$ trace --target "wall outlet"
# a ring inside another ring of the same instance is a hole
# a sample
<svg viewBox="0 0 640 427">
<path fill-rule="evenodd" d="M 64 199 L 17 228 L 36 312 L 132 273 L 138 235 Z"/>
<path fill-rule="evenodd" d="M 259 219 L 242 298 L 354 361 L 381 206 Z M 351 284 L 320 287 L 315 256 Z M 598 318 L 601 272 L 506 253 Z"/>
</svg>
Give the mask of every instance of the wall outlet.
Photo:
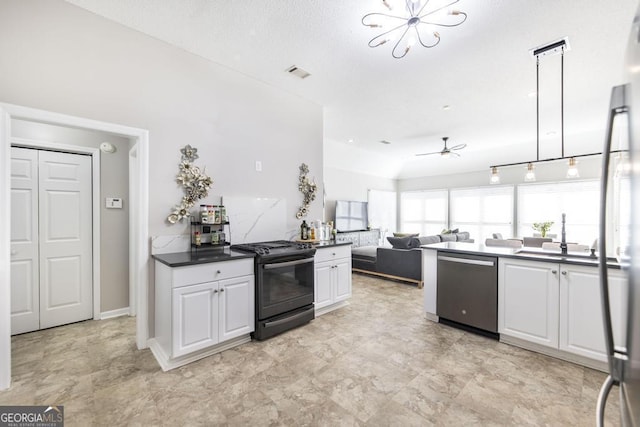
<svg viewBox="0 0 640 427">
<path fill-rule="evenodd" d="M 261 172 L 262 170 L 262 162 L 258 160 L 259 161 L 255 161 L 255 169 L 257 172 Z"/>
<path fill-rule="evenodd" d="M 108 209 L 122 209 L 123 207 L 123 202 L 122 198 L 111 198 L 107 197 L 106 200 L 106 206 L 104 206 Z"/>
</svg>

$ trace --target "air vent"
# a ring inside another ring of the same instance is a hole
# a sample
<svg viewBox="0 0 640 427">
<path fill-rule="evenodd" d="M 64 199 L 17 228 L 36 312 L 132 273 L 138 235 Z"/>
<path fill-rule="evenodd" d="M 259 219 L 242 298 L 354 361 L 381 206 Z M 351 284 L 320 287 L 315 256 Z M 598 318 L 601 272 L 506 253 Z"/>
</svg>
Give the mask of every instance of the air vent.
<svg viewBox="0 0 640 427">
<path fill-rule="evenodd" d="M 391 144 L 391 142 L 386 140 L 381 140 L 380 143 L 383 144 L 387 145 Z"/>
<path fill-rule="evenodd" d="M 305 70 L 297 66 L 293 65 L 294 66 L 289 67 L 286 71 L 291 74 L 302 79 L 304 79 L 310 76 L 311 74 Z"/>
</svg>

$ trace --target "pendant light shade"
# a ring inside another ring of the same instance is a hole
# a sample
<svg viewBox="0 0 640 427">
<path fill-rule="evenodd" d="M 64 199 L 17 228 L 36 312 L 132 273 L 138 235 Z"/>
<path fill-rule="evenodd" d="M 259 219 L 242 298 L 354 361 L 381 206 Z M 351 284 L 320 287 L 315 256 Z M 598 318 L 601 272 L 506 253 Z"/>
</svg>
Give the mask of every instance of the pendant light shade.
<svg viewBox="0 0 640 427">
<path fill-rule="evenodd" d="M 579 178 L 579 171 L 577 165 L 578 161 L 573 157 L 569 159 L 567 172 L 566 174 L 566 178 L 570 179 Z"/>
<path fill-rule="evenodd" d="M 500 178 L 499 174 L 498 169 L 497 167 L 492 167 L 490 179 L 490 184 L 499 184 L 500 182 Z"/>
<path fill-rule="evenodd" d="M 526 182 L 535 182 L 536 180 L 535 172 L 534 171 L 534 167 L 533 163 L 528 163 L 527 167 L 527 171 L 525 175 L 524 180 Z"/>
</svg>

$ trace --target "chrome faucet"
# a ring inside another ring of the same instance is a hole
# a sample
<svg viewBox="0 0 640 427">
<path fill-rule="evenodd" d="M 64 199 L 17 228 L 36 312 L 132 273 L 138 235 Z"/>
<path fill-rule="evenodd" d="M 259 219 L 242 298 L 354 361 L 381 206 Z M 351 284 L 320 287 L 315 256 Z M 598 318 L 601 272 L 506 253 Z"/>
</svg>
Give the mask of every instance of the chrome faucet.
<svg viewBox="0 0 640 427">
<path fill-rule="evenodd" d="M 560 245 L 561 253 L 564 255 L 568 254 L 567 253 L 566 233 L 565 226 L 566 214 L 562 212 L 562 222 L 561 241 Z"/>
</svg>

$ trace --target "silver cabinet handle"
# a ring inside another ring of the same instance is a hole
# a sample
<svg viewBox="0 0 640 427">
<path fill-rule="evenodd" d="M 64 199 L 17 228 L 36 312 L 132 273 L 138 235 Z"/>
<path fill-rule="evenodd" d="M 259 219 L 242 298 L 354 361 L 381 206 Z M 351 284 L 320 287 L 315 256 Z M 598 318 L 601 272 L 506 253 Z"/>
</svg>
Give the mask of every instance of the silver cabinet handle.
<svg viewBox="0 0 640 427">
<path fill-rule="evenodd" d="M 551 270 L 552 274 L 557 274 L 557 270 Z"/>
<path fill-rule="evenodd" d="M 332 252 L 332 256 L 335 256 L 336 255 L 335 251 L 333 254 Z"/>
<path fill-rule="evenodd" d="M 567 271 L 562 271 L 561 274 L 566 276 L 567 275 Z"/>
<path fill-rule="evenodd" d="M 221 274 L 221 270 L 217 270 L 216 273 L 217 274 Z"/>
<path fill-rule="evenodd" d="M 216 289 L 214 289 L 213 293 L 218 293 L 218 290 Z"/>
<path fill-rule="evenodd" d="M 222 288 L 221 287 L 220 292 L 224 292 L 225 290 L 226 289 Z"/>
<path fill-rule="evenodd" d="M 483 266 L 487 266 L 491 267 L 494 266 L 494 262 L 490 261 L 486 261 L 473 259 L 460 258 L 456 257 L 442 256 L 438 256 L 437 259 L 443 261 L 448 261 L 458 263 L 469 264 Z"/>
</svg>

